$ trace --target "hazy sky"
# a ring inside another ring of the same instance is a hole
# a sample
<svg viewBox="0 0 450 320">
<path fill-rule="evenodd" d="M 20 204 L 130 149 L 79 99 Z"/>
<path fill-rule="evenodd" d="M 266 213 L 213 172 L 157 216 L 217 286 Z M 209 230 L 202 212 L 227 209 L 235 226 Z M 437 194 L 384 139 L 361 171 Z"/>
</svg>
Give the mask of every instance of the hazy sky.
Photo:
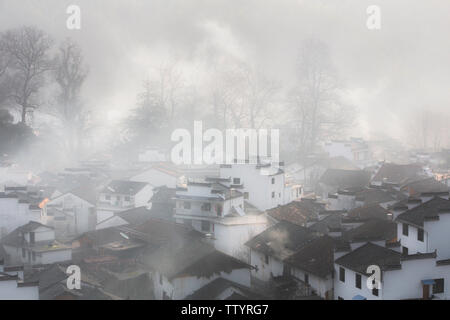
<svg viewBox="0 0 450 320">
<path fill-rule="evenodd" d="M 152 69 L 174 57 L 189 71 L 188 76 L 195 78 L 207 71 L 203 60 L 215 52 L 228 54 L 243 59 L 263 68 L 270 76 L 287 83 L 293 78 L 293 68 L 298 48 L 303 38 L 319 38 L 330 46 L 334 62 L 351 99 L 360 113 L 359 124 L 361 136 L 380 131 L 398 137 L 402 134 L 400 129 L 411 114 L 422 107 L 449 113 L 450 106 L 450 0 L 275 0 L 271 1 L 255 0 L 102 0 L 0 0 L 0 30 L 25 25 L 36 25 L 58 39 L 71 36 L 81 45 L 90 68 L 90 74 L 84 89 L 85 101 L 91 106 L 118 111 L 128 109 L 133 105 L 142 80 Z M 66 27 L 66 7 L 71 4 L 79 5 L 81 9 L 82 30 L 69 31 Z M 369 5 L 378 5 L 381 9 L 381 30 L 369 30 L 366 26 L 367 15 L 366 10 Z"/>
</svg>

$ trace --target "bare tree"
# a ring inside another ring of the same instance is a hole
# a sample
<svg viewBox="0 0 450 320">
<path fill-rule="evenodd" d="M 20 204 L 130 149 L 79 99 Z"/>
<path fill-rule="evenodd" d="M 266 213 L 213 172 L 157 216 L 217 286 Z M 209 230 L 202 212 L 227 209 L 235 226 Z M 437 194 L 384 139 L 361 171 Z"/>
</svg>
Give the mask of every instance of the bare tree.
<svg viewBox="0 0 450 320">
<path fill-rule="evenodd" d="M 332 64 L 328 47 L 322 42 L 315 40 L 307 40 L 303 44 L 298 57 L 297 74 L 298 80 L 296 85 L 291 91 L 289 97 L 290 114 L 292 115 L 292 122 L 295 129 L 296 139 L 299 143 L 300 153 L 306 154 L 313 152 L 318 143 L 322 139 L 326 139 L 340 134 L 351 123 L 352 115 L 348 110 L 348 106 L 344 105 L 340 99 L 338 81 L 336 72 Z"/>
<path fill-rule="evenodd" d="M 222 120 L 224 129 L 231 122 L 235 128 L 243 127 L 260 128 L 270 116 L 271 112 L 270 107 L 278 90 L 278 87 L 275 82 L 267 78 L 263 72 L 256 70 L 247 64 L 236 62 L 224 70 L 219 70 L 215 76 L 216 82 L 213 88 L 213 112 L 218 118 Z"/>
<path fill-rule="evenodd" d="M 17 29 L 9 30 L 1 34 L 0 41 L 0 46 L 5 54 L 9 63 L 8 81 L 10 85 L 8 96 L 21 109 L 21 122 L 26 123 L 26 113 L 38 107 L 37 96 L 40 90 L 45 84 L 45 75 L 52 67 L 52 62 L 49 56 L 49 51 L 52 45 L 52 41 L 50 37 L 41 30 L 31 27 L 22 27 Z"/>
<path fill-rule="evenodd" d="M 59 53 L 56 59 L 54 73 L 55 80 L 59 87 L 59 92 L 57 98 L 57 102 L 56 115 L 61 121 L 68 134 L 68 146 L 70 151 L 75 151 L 79 144 L 79 139 L 84 127 L 86 118 L 84 112 L 82 103 L 80 100 L 80 91 L 85 80 L 88 74 L 88 68 L 85 66 L 81 49 L 79 46 L 70 40 L 66 40 L 59 48 Z"/>
</svg>

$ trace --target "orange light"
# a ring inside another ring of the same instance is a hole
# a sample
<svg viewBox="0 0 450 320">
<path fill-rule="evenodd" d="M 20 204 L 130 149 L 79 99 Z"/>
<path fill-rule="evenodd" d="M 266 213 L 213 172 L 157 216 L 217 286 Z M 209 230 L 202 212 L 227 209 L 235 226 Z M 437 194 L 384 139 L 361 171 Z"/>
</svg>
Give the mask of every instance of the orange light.
<svg viewBox="0 0 450 320">
<path fill-rule="evenodd" d="M 46 198 L 39 204 L 39 208 L 43 209 L 45 206 L 49 201 L 49 200 L 50 199 Z"/>
</svg>

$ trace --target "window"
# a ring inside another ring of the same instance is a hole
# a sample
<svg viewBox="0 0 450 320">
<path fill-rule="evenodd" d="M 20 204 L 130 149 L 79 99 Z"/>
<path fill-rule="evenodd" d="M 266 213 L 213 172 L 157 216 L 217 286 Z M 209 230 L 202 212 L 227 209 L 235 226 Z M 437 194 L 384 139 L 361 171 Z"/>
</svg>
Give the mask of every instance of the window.
<svg viewBox="0 0 450 320">
<path fill-rule="evenodd" d="M 408 255 L 409 253 L 409 251 L 407 247 L 402 247 L 402 254 L 404 255 Z"/>
<path fill-rule="evenodd" d="M 233 178 L 233 184 L 235 185 L 239 185 L 240 183 L 240 178 Z"/>
<path fill-rule="evenodd" d="M 265 263 L 268 264 L 269 264 L 269 257 L 266 253 L 265 258 Z"/>
<path fill-rule="evenodd" d="M 248 192 L 244 192 L 244 199 L 247 199 L 248 201 L 249 197 L 249 193 Z"/>
<path fill-rule="evenodd" d="M 345 282 L 345 269 L 341 267 L 339 269 L 339 278 L 341 282 Z"/>
<path fill-rule="evenodd" d="M 275 198 L 275 192 L 272 192 L 272 193 L 271 197 L 274 198 Z"/>
<path fill-rule="evenodd" d="M 36 261 L 36 253 L 34 252 L 32 252 L 32 260 L 35 261 Z"/>
<path fill-rule="evenodd" d="M 201 230 L 207 232 L 211 231 L 210 230 L 210 222 L 208 221 L 201 221 Z"/>
<path fill-rule="evenodd" d="M 187 210 L 191 209 L 191 203 L 189 202 L 183 202 L 183 208 Z"/>
<path fill-rule="evenodd" d="M 218 216 L 222 216 L 223 208 L 221 204 L 217 204 L 216 207 L 216 211 Z"/>
<path fill-rule="evenodd" d="M 112 199 L 111 198 L 111 196 L 109 195 L 105 195 L 105 199 L 108 200 Z"/>
<path fill-rule="evenodd" d="M 201 207 L 201 210 L 204 211 L 211 211 L 211 204 L 209 203 L 203 203 Z"/>
<path fill-rule="evenodd" d="M 22 250 L 22 258 L 26 258 L 26 251 L 23 247 Z"/>
<path fill-rule="evenodd" d="M 356 273 L 355 276 L 355 287 L 359 289 L 361 289 L 361 275 Z"/>
<path fill-rule="evenodd" d="M 161 274 L 159 274 L 159 282 L 161 286 L 163 283 L 163 275 Z"/>
<path fill-rule="evenodd" d="M 440 279 L 435 279 L 434 278 L 435 282 L 433 285 L 433 294 L 442 293 L 444 292 L 444 279 L 442 278 Z"/>
<path fill-rule="evenodd" d="M 35 234 L 34 232 L 30 232 L 29 236 L 30 234 L 30 244 L 34 244 L 35 242 Z"/>
<path fill-rule="evenodd" d="M 124 199 L 124 200 L 129 202 L 130 201 L 130 197 L 129 196 L 125 196 Z"/>
<path fill-rule="evenodd" d="M 275 178 L 272 178 L 271 181 L 272 184 L 275 184 Z"/>
<path fill-rule="evenodd" d="M 402 225 L 402 233 L 403 235 L 408 236 L 409 232 L 408 227 L 408 225 L 404 223 Z"/>
<path fill-rule="evenodd" d="M 306 273 L 305 272 L 304 279 L 305 284 L 309 284 L 309 275 Z"/>
<path fill-rule="evenodd" d="M 419 241 L 423 242 L 424 240 L 424 230 L 420 228 L 418 230 L 417 237 L 418 241 Z"/>
<path fill-rule="evenodd" d="M 379 294 L 379 289 L 378 289 L 374 287 L 372 290 L 372 294 L 375 296 L 378 296 Z"/>
</svg>

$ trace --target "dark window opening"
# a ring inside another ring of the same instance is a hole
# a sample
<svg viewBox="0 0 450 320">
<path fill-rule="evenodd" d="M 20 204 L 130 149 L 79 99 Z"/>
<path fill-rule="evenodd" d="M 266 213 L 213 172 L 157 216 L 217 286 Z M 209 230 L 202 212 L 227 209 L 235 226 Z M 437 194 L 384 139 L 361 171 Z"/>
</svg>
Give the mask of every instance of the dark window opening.
<svg viewBox="0 0 450 320">
<path fill-rule="evenodd" d="M 341 282 L 345 282 L 345 269 L 341 267 L 339 269 L 339 278 Z"/>
<path fill-rule="evenodd" d="M 240 183 L 240 178 L 233 178 L 233 184 L 235 185 L 239 185 Z"/>
<path fill-rule="evenodd" d="M 309 284 L 309 275 L 305 273 L 304 278 L 304 280 L 305 284 Z"/>
<path fill-rule="evenodd" d="M 409 251 L 407 247 L 402 247 L 402 254 L 404 255 L 408 255 L 409 253 Z"/>
<path fill-rule="evenodd" d="M 378 296 L 379 294 L 379 289 L 375 288 L 372 289 L 372 293 L 374 296 Z"/>
<path fill-rule="evenodd" d="M 419 241 L 423 242 L 424 240 L 424 230 L 419 228 L 418 231 L 418 235 L 417 233 L 418 237 L 417 236 L 418 241 Z"/>
<path fill-rule="evenodd" d="M 183 202 L 183 205 L 184 209 L 188 209 L 187 210 L 191 209 L 191 203 L 189 202 Z"/>
<path fill-rule="evenodd" d="M 433 294 L 443 293 L 444 291 L 444 279 L 442 278 L 440 279 L 435 279 L 435 284 L 434 282 L 432 290 Z"/>
<path fill-rule="evenodd" d="M 355 274 L 355 287 L 361 289 L 361 275 L 359 274 Z"/>
<path fill-rule="evenodd" d="M 409 229 L 407 224 L 403 223 L 402 226 L 402 231 L 403 235 L 408 236 L 409 234 Z"/>
</svg>

